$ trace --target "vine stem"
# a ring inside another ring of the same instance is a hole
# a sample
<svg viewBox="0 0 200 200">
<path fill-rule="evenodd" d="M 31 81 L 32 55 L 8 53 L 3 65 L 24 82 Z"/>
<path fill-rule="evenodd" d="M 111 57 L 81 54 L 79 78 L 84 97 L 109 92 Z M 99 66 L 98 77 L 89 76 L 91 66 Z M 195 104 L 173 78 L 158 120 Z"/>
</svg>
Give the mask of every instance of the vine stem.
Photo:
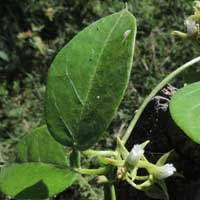
<svg viewBox="0 0 200 200">
<path fill-rule="evenodd" d="M 109 186 L 110 190 L 111 200 L 116 200 L 116 193 L 114 184 L 113 184 Z"/>
<path fill-rule="evenodd" d="M 168 83 L 175 77 L 188 68 L 193 65 L 199 62 L 200 60 L 200 56 L 196 58 L 195 58 L 188 62 L 183 65 L 171 73 L 156 86 L 148 96 L 147 96 L 137 112 L 136 113 L 129 125 L 122 139 L 123 144 L 127 144 L 126 143 L 132 132 L 137 122 L 141 116 L 145 108 L 155 95 Z"/>
</svg>

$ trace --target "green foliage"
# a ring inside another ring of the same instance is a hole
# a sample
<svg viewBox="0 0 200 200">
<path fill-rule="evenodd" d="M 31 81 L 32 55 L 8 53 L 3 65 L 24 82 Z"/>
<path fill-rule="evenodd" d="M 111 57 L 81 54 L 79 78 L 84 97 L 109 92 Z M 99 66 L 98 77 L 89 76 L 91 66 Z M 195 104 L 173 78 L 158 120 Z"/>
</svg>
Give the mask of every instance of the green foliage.
<svg viewBox="0 0 200 200">
<path fill-rule="evenodd" d="M 71 185 L 74 180 L 74 174 L 71 170 L 67 169 L 58 168 L 52 165 L 45 164 L 43 163 L 39 164 L 33 163 L 28 163 L 30 164 L 24 163 L 26 164 L 14 164 L 2 169 L 1 173 L 1 177 L 2 183 L 0 181 L 1 189 L 4 193 L 17 199 L 35 199 L 35 200 L 48 198 L 62 191 L 66 188 Z"/>
<path fill-rule="evenodd" d="M 62 191 L 73 183 L 76 177 L 76 173 L 69 169 L 69 161 L 66 157 L 64 148 L 53 139 L 50 135 L 45 125 L 41 127 L 36 129 L 29 134 L 28 134 L 20 141 L 16 147 L 16 162 L 1 169 L 0 176 L 0 187 L 2 191 L 10 196 L 14 197 L 18 199 L 44 199 L 52 196 Z"/>
<path fill-rule="evenodd" d="M 47 122 L 51 124 L 50 128 L 55 126 L 54 134 L 60 133 L 58 123 L 60 119 L 62 123 L 61 129 L 65 125 L 64 129 L 71 130 L 72 126 L 76 121 L 77 113 L 73 119 L 63 117 L 60 112 L 64 108 L 65 104 L 63 100 L 69 100 L 68 103 L 73 109 L 68 113 L 73 113 L 78 107 L 77 103 L 73 105 L 74 99 L 83 107 L 80 110 L 80 127 L 78 127 L 79 135 L 71 131 L 67 133 L 72 139 L 70 147 L 84 149 L 94 144 L 98 138 L 95 132 L 91 134 L 91 130 L 96 130 L 100 129 L 101 133 L 106 129 L 120 103 L 127 85 L 131 67 L 135 41 L 136 29 L 136 25 L 134 17 L 125 9 L 120 12 L 104 18 L 91 25 L 74 38 L 58 55 L 53 63 L 48 82 L 46 111 L 47 109 Z M 15 161 L 10 164 L 3 167 L 0 173 L 0 187 L 1 191 L 10 196 L 19 199 L 42 199 L 50 197 L 62 191 L 74 182 L 76 174 L 71 168 L 73 163 L 73 167 L 77 167 L 79 162 L 79 153 L 74 150 L 70 157 L 70 162 L 66 157 L 64 153 L 64 148 L 51 137 L 46 126 L 43 126 L 36 129 L 22 139 L 16 146 L 16 156 Z M 58 114 L 57 119 L 51 121 L 49 114 L 54 117 L 55 112 Z M 76 52 L 82 57 L 81 62 L 74 56 Z M 89 137 L 85 135 L 80 135 L 85 128 L 85 133 L 90 133 Z M 102 108 L 102 104 L 106 110 L 100 115 Z M 93 34 L 99 39 L 93 41 Z M 90 69 L 82 68 L 82 63 Z M 90 128 L 86 126 L 96 124 L 94 127 Z M 79 78 L 84 78 L 83 82 L 79 82 Z M 88 81 L 88 87 L 82 85 Z M 57 91 L 62 91 L 65 95 L 63 96 Z M 89 113 L 91 114 L 86 121 L 84 121 Z M 103 131 L 98 124 L 103 125 Z M 92 143 L 88 141 L 92 137 Z M 98 117 L 93 117 L 95 113 Z M 100 120 L 105 117 L 102 122 Z M 68 119 L 70 123 L 68 127 Z M 65 94 L 65 91 L 70 93 Z M 76 76 L 79 74 L 83 76 Z"/>
<path fill-rule="evenodd" d="M 121 101 L 128 83 L 132 62 L 134 48 L 136 29 L 135 18 L 126 10 L 101 19 L 88 27 L 81 32 L 59 52 L 54 61 L 49 72 L 46 100 L 46 115 L 48 128 L 57 141 L 68 146 L 84 150 L 94 145 L 99 138 L 109 125 Z"/>
<path fill-rule="evenodd" d="M 18 142 L 19 138 L 28 132 L 33 128 L 36 127 L 42 123 L 44 123 L 43 114 L 43 101 L 45 88 L 41 80 L 41 76 L 34 73 L 32 75 L 27 73 L 27 77 L 22 80 L 17 80 L 12 82 L 12 83 L 7 80 L 3 82 L 0 86 L 0 121 L 1 119 L 0 128 L 0 150 L 1 148 L 0 155 L 0 161 L 2 165 L 9 161 L 9 155 L 12 151 L 12 145 Z"/>
<path fill-rule="evenodd" d="M 164 165 L 169 157 L 173 151 L 169 151 L 171 152 L 168 152 L 161 156 L 157 162 L 156 161 L 156 165 L 160 166 Z"/>
<path fill-rule="evenodd" d="M 61 167 L 68 166 L 69 162 L 65 156 L 64 148 L 55 141 L 50 135 L 46 126 L 42 126 L 36 129 L 24 136 L 16 146 L 15 155 L 16 153 L 16 161 L 21 163 L 28 162 L 42 162 L 57 165 Z"/>
<path fill-rule="evenodd" d="M 199 116 L 200 110 L 200 82 L 197 82 L 186 86 L 178 91 L 172 98 L 171 102 L 170 103 L 170 110 L 172 117 L 177 124 L 191 139 L 200 144 L 200 138 L 199 134 L 200 130 L 199 119 L 200 121 L 200 114 Z"/>
<path fill-rule="evenodd" d="M 0 51 L 7 55 L 10 61 L 0 58 L 0 150 L 0 161 L 2 165 L 8 161 L 8 155 L 12 150 L 11 146 L 19 140 L 21 136 L 33 128 L 44 123 L 43 110 L 43 98 L 47 71 L 50 62 L 54 54 L 68 41 L 78 32 L 96 19 L 109 14 L 120 10 L 124 7 L 124 3 L 119 0 L 107 0 L 103 1 L 95 0 L 84 1 L 72 0 L 60 0 L 56 1 L 52 0 L 19 0 L 7 0 L 1 2 L 0 11 Z M 136 48 L 136 55 L 134 61 L 134 67 L 133 71 L 126 95 L 114 120 L 111 126 L 104 136 L 100 143 L 95 147 L 112 147 L 112 137 L 110 133 L 118 133 L 122 119 L 125 123 L 130 120 L 134 112 L 145 96 L 167 73 L 191 58 L 196 54 L 187 43 L 180 41 L 176 43 L 169 33 L 173 30 L 184 30 L 183 20 L 192 13 L 192 4 L 187 0 L 173 1 L 143 0 L 128 0 L 129 10 L 137 17 L 138 28 Z M 93 186 L 92 190 L 88 190 L 88 186 L 86 183 L 90 179 L 86 178 L 86 182 L 81 179 L 81 187 L 77 185 L 72 186 L 71 193 L 77 192 L 73 196 L 68 193 L 67 199 L 101 199 L 102 192 Z M 178 85 L 182 85 L 183 79 L 192 82 L 194 75 L 199 78 L 197 71 L 193 68 L 181 78 L 181 83 L 177 81 Z M 84 166 L 90 167 L 89 160 L 85 158 Z M 56 198 L 63 199 L 64 194 Z M 40 47 L 45 50 L 43 54 L 40 50 Z M 7 199 L 3 194 L 0 199 Z M 35 41 L 34 37 L 40 37 Z M 92 166 L 96 166 L 93 162 Z M 95 191 L 96 195 L 91 191 Z"/>
</svg>

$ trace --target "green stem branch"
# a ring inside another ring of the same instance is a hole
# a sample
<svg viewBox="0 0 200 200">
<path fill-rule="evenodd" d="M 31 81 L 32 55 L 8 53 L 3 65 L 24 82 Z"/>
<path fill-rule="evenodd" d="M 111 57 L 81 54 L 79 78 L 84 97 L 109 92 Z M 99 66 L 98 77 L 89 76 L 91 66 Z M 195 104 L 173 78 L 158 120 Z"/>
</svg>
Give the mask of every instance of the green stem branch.
<svg viewBox="0 0 200 200">
<path fill-rule="evenodd" d="M 200 56 L 186 63 L 174 71 L 170 74 L 158 84 L 146 98 L 141 106 L 130 123 L 129 126 L 126 131 L 122 139 L 122 142 L 125 144 L 130 136 L 136 124 L 143 112 L 145 108 L 155 95 L 168 83 L 175 77 L 188 68 L 193 65 L 199 62 L 200 60 Z"/>
<path fill-rule="evenodd" d="M 114 184 L 113 184 L 109 186 L 110 188 L 110 190 L 111 200 L 116 200 L 116 195 L 115 188 Z"/>
<path fill-rule="evenodd" d="M 90 175 L 103 175 L 107 172 L 108 168 L 104 167 L 96 169 L 88 169 L 76 168 L 75 171 L 81 174 Z"/>
</svg>

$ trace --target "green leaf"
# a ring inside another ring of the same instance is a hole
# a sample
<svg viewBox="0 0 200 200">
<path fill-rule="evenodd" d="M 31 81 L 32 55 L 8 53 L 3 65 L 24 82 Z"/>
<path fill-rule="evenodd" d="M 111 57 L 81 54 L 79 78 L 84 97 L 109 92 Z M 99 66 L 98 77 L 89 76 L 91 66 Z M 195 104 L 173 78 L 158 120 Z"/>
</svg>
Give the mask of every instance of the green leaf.
<svg viewBox="0 0 200 200">
<path fill-rule="evenodd" d="M 29 134 L 26 135 L 19 143 L 16 147 L 16 162 L 12 164 L 1 169 L 0 176 L 0 187 L 1 191 L 10 196 L 14 198 L 21 199 L 44 199 L 52 196 L 64 190 L 74 182 L 76 178 L 76 173 L 70 169 L 69 165 L 69 161 L 65 155 L 63 146 L 56 142 L 51 136 L 48 132 L 46 125 L 36 129 Z"/>
<path fill-rule="evenodd" d="M 16 161 L 20 163 L 31 162 L 39 162 L 47 163 L 60 166 L 62 167 L 69 166 L 69 161 L 67 157 L 65 157 L 65 154 L 63 146 L 56 142 L 49 133 L 47 128 L 45 125 L 34 130 L 30 133 L 28 133 L 25 137 L 24 136 L 16 146 L 16 152 L 15 150 L 16 157 Z"/>
<path fill-rule="evenodd" d="M 1 169 L 0 180 L 0 186 L 2 191 L 6 194 L 14 198 L 19 199 L 45 199 L 63 191 L 66 188 L 72 184 L 75 179 L 75 173 L 68 169 L 64 169 L 56 167 L 50 164 L 38 163 L 25 163 L 23 164 L 14 164 L 5 168 Z"/>
<path fill-rule="evenodd" d="M 149 197 L 155 199 L 165 200 L 169 200 L 169 197 L 166 185 L 164 181 L 161 181 L 163 182 L 153 184 L 153 185 L 144 190 L 145 194 Z"/>
<path fill-rule="evenodd" d="M 50 132 L 57 141 L 64 145 L 76 148 L 80 150 L 84 150 L 89 148 L 96 143 L 111 122 L 121 101 L 128 83 L 131 69 L 134 49 L 136 30 L 136 24 L 134 16 L 126 10 L 122 11 L 101 19 L 87 27 L 71 40 L 57 55 L 52 64 L 49 72 L 45 106 L 46 108 L 46 118 L 48 127 Z"/>
<path fill-rule="evenodd" d="M 4 51 L 0 51 L 0 59 L 4 60 L 5 61 L 9 61 L 9 57 L 8 56 Z"/>
<path fill-rule="evenodd" d="M 161 180 L 156 183 L 161 187 L 161 188 L 165 195 L 166 200 L 169 200 L 169 196 L 167 186 L 164 180 Z"/>
<path fill-rule="evenodd" d="M 171 154 L 173 151 L 173 150 L 170 151 L 161 156 L 156 163 L 157 166 L 163 166 L 166 162 L 168 158 Z"/>
<path fill-rule="evenodd" d="M 171 102 L 170 103 L 170 112 L 173 119 L 176 123 L 185 133 L 187 135 L 194 141 L 200 144 L 200 93 L 200 82 L 197 82 L 186 86 L 179 90 L 178 91 L 172 98 Z"/>
</svg>

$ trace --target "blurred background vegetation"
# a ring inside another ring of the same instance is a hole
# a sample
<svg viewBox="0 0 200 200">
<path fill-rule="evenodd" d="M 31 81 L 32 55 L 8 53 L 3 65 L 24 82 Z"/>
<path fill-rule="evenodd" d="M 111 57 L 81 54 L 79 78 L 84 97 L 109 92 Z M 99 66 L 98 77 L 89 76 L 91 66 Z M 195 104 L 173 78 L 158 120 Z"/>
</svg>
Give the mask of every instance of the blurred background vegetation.
<svg viewBox="0 0 200 200">
<path fill-rule="evenodd" d="M 45 87 L 48 69 L 56 53 L 76 34 L 85 27 L 94 21 L 102 17 L 120 10 L 124 7 L 124 2 L 119 0 L 10 0 L 0 0 L 0 165 L 9 161 L 9 155 L 12 150 L 12 146 L 25 134 L 30 130 L 44 123 L 44 112 L 43 108 Z M 122 126 L 126 126 L 143 99 L 159 81 L 171 71 L 197 55 L 193 50 L 190 45 L 182 41 L 176 41 L 170 34 L 172 30 L 184 30 L 183 22 L 186 17 L 193 13 L 192 4 L 193 1 L 187 0 L 130 0 L 128 3 L 129 9 L 137 18 L 138 29 L 136 46 L 132 74 L 128 89 L 115 119 L 105 136 L 111 135 L 105 138 L 96 146 L 100 148 L 105 146 L 109 148 L 113 145 L 112 139 L 113 135 L 119 131 Z M 76 184 L 67 192 L 68 196 L 65 199 L 72 200 L 86 200 L 102 199 L 102 193 L 97 187 L 90 187 L 87 183 L 88 179 L 80 177 L 81 185 Z M 184 80 L 189 81 L 190 74 L 198 74 L 198 71 L 193 69 L 179 78 L 178 85 Z M 55 199 L 64 199 L 65 195 L 61 194 Z M 5 199 L 8 197 L 1 195 L 0 199 Z M 84 157 L 82 163 L 88 163 Z M 92 165 L 96 164 L 94 160 Z"/>
</svg>

